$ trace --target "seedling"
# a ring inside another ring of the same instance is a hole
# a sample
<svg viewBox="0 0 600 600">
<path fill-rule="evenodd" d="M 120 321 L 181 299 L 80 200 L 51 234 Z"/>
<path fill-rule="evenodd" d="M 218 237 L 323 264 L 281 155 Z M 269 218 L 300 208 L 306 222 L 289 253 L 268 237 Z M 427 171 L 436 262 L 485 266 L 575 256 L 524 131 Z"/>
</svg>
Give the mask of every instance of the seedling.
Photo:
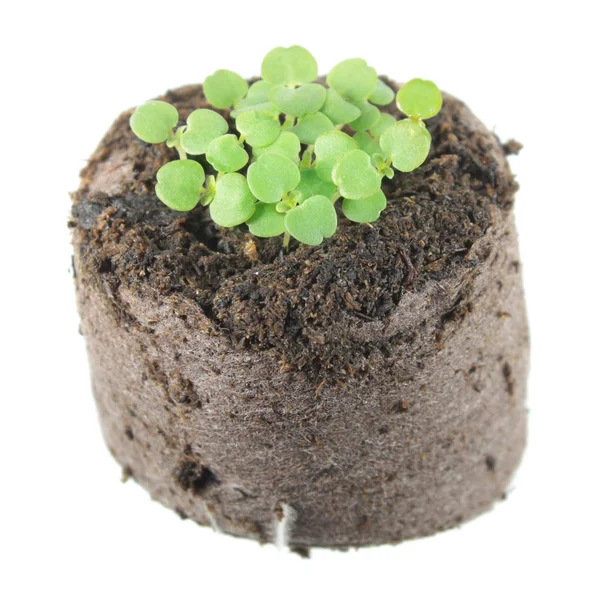
<svg viewBox="0 0 600 600">
<path fill-rule="evenodd" d="M 156 193 L 159 199 L 175 211 L 191 211 L 198 205 L 207 206 L 212 220 L 221 227 L 235 227 L 246 224 L 253 235 L 266 238 L 283 235 L 285 247 L 292 237 L 305 244 L 316 245 L 335 234 L 338 221 L 337 201 L 341 199 L 341 214 L 358 224 L 376 222 L 388 202 L 381 188 L 382 179 L 395 177 L 395 171 L 408 172 L 419 167 L 427 159 L 432 139 L 423 121 L 436 115 L 442 107 L 442 94 L 433 82 L 415 78 L 402 86 L 397 94 L 378 77 L 377 72 L 362 59 L 356 58 L 344 61 L 335 66 L 326 77 L 326 86 L 317 82 L 318 70 L 314 57 L 301 46 L 273 49 L 263 60 L 260 79 L 249 86 L 246 80 L 232 71 L 220 70 L 205 79 L 204 90 L 207 101 L 218 110 L 197 109 L 181 124 L 177 109 L 166 102 L 151 101 L 138 107 L 130 119 L 131 130 L 143 141 L 152 144 L 165 143 L 177 152 L 178 158 L 162 166 L 157 173 Z M 394 101 L 407 118 L 398 120 L 384 108 Z"/>
</svg>

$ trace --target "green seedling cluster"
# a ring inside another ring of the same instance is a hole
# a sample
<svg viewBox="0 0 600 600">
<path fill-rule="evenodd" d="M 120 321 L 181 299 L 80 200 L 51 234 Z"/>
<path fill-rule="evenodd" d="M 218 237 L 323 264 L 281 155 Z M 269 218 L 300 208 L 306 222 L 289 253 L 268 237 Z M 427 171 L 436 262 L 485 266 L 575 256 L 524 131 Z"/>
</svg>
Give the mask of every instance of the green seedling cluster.
<svg viewBox="0 0 600 600">
<path fill-rule="evenodd" d="M 228 111 L 229 121 L 216 110 L 195 109 L 181 126 L 177 108 L 163 101 L 151 101 L 137 108 L 130 120 L 131 129 L 142 141 L 153 144 L 165 143 L 177 151 L 179 158 L 164 165 L 157 172 L 156 195 L 169 207 L 178 211 L 189 211 L 200 205 L 207 207 L 214 223 L 225 228 L 246 224 L 253 235 L 266 238 L 283 235 L 286 247 L 292 237 L 305 244 L 317 245 L 336 232 L 338 215 L 335 205 L 341 199 L 341 213 L 352 222 L 365 223 L 376 221 L 386 206 L 386 198 L 381 189 L 382 179 L 394 177 L 394 169 L 406 173 L 417 168 L 426 160 L 431 144 L 431 137 L 423 121 L 438 114 L 442 105 L 442 95 L 434 82 L 413 78 L 396 93 L 378 77 L 377 72 L 362 59 L 354 58 L 339 63 L 326 76 L 326 86 L 316 82 L 319 71 L 314 57 L 301 46 L 277 48 L 268 53 L 262 64 L 262 78 L 250 85 L 240 76 L 228 70 L 218 70 L 204 81 L 204 93 L 209 103 L 220 111 Z M 391 104 L 394 100 L 406 118 L 399 120 L 379 108 Z"/>
</svg>

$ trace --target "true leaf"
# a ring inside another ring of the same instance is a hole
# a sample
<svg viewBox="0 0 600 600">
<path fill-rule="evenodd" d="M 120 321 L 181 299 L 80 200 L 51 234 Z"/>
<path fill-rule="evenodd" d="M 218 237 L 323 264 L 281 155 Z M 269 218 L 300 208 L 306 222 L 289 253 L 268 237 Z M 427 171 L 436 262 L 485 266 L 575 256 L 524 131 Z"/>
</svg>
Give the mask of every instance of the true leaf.
<svg viewBox="0 0 600 600">
<path fill-rule="evenodd" d="M 377 74 L 376 70 L 368 65 L 365 60 L 358 58 L 346 60 L 334 66 L 327 76 L 327 83 L 339 93 L 344 98 L 355 101 L 363 100 L 370 96 L 373 92 L 377 83 Z"/>
<path fill-rule="evenodd" d="M 302 144 L 314 144 L 319 135 L 334 128 L 333 124 L 330 119 L 320 112 L 317 112 L 300 117 L 297 124 L 288 130 L 297 135 Z"/>
<path fill-rule="evenodd" d="M 275 142 L 280 133 L 281 127 L 279 121 L 274 115 L 264 111 L 250 111 L 243 112 L 236 117 L 236 127 L 240 133 L 244 136 L 249 145 L 259 148 L 267 146 Z"/>
<path fill-rule="evenodd" d="M 193 160 L 175 160 L 162 166 L 156 174 L 157 182 L 155 189 L 158 198 L 171 209 L 178 211 L 190 211 L 198 204 L 203 190 L 202 185 L 205 179 L 204 170 L 200 164 Z"/>
<path fill-rule="evenodd" d="M 327 88 L 327 94 L 325 103 L 321 110 L 335 125 L 349 123 L 360 117 L 361 113 L 360 109 L 340 96 L 340 95 L 334 88 Z"/>
<path fill-rule="evenodd" d="M 268 203 L 274 203 L 279 201 L 285 193 L 294 189 L 300 181 L 300 173 L 296 164 L 288 158 L 279 154 L 265 154 L 249 167 L 247 176 L 249 185 L 252 192 L 261 202 Z"/>
<path fill-rule="evenodd" d="M 408 116 L 423 119 L 427 119 L 436 115 L 440 110 L 443 102 L 441 93 L 437 86 L 434 82 L 417 78 L 410 81 L 401 87 L 397 95 L 397 104 L 400 110 Z"/>
<path fill-rule="evenodd" d="M 309 245 L 318 245 L 326 238 L 331 237 L 335 232 L 337 228 L 337 217 L 335 209 L 330 199 L 324 196 L 312 196 L 299 205 L 287 212 L 285 216 L 285 228 L 293 237 L 302 243 Z"/>
<path fill-rule="evenodd" d="M 320 178 L 324 181 L 332 182 L 332 171 L 337 160 L 347 152 L 358 148 L 358 143 L 351 137 L 340 131 L 333 130 L 320 135 L 315 142 L 316 170 Z"/>
<path fill-rule="evenodd" d="M 356 131 L 365 131 L 376 125 L 380 118 L 381 113 L 378 108 L 366 100 L 361 100 L 355 103 L 361 112 L 361 115 L 355 120 L 349 123 L 349 126 Z"/>
<path fill-rule="evenodd" d="M 253 148 L 253 155 L 257 158 L 265 154 L 280 154 L 288 158 L 296 163 L 300 160 L 299 156 L 301 148 L 300 140 L 298 138 L 295 134 L 289 131 L 283 131 L 275 141 L 271 145 L 261 148 Z"/>
<path fill-rule="evenodd" d="M 172 131 L 178 122 L 178 112 L 176 108 L 170 104 L 162 101 L 155 100 L 145 103 L 137 108 L 130 118 L 130 126 L 136 136 L 145 142 L 155 144 L 164 142 L 172 135 Z"/>
<path fill-rule="evenodd" d="M 416 122 L 410 119 L 405 119 L 400 121 L 385 131 L 380 140 L 380 145 L 384 153 L 391 158 L 394 166 L 397 170 L 404 172 L 409 172 L 414 170 L 420 166 L 426 159 L 431 145 L 431 137 L 428 131 L 422 122 Z"/>
<path fill-rule="evenodd" d="M 274 84 L 285 84 L 294 86 L 314 81 L 317 77 L 318 73 L 318 69 L 316 61 L 309 51 L 300 46 L 292 46 L 287 48 L 281 47 L 276 48 L 269 52 L 264 59 L 262 65 L 262 76 L 265 81 Z"/>
<path fill-rule="evenodd" d="M 381 182 L 381 176 L 371 163 L 371 157 L 363 151 L 357 149 L 346 153 L 335 164 L 332 175 L 333 181 L 338 187 L 341 195 L 345 198 L 356 199 L 356 200 L 370 197 L 380 188 Z"/>
<path fill-rule="evenodd" d="M 371 94 L 368 99 L 373 103 L 379 105 L 386 105 L 391 103 L 394 99 L 395 95 L 394 90 L 385 84 L 381 79 L 377 79 L 376 85 L 374 90 Z"/>
<path fill-rule="evenodd" d="M 256 200 L 250 190 L 245 177 L 238 173 L 228 173 L 220 177 L 216 183 L 216 191 L 215 196 L 209 207 L 210 215 L 213 221 L 218 225 L 225 227 L 233 227 L 241 224 L 248 220 L 254 213 Z"/>
<path fill-rule="evenodd" d="M 295 116 L 301 116 L 319 111 L 326 99 L 326 90 L 321 84 L 309 83 L 293 89 L 281 84 L 276 86 L 271 89 L 268 97 L 271 103 L 282 112 L 288 115 Z"/>
<path fill-rule="evenodd" d="M 260 202 L 256 204 L 255 211 L 251 218 L 246 222 L 249 227 L 251 233 L 256 236 L 265 238 L 274 237 L 282 234 L 285 230 L 285 215 L 277 211 L 275 204 L 265 204 Z"/>
<path fill-rule="evenodd" d="M 224 109 L 232 106 L 247 94 L 248 89 L 248 85 L 247 81 L 237 74 L 228 70 L 218 70 L 212 75 L 207 77 L 204 82 L 204 93 L 209 102 L 217 108 Z"/>
<path fill-rule="evenodd" d="M 207 109 L 197 109 L 190 114 L 187 120 L 187 126 L 181 137 L 181 145 L 186 152 L 193 155 L 201 155 L 205 153 L 210 142 L 226 133 L 228 129 L 227 121 L 219 114 L 214 111 Z"/>
<path fill-rule="evenodd" d="M 368 223 L 376 221 L 379 217 L 381 212 L 385 209 L 387 202 L 385 195 L 380 189 L 374 195 L 367 198 L 358 200 L 344 199 L 342 205 L 342 210 L 344 214 L 349 220 L 360 223 Z"/>
<path fill-rule="evenodd" d="M 228 173 L 238 171 L 246 165 L 249 159 L 248 154 L 234 134 L 227 134 L 212 141 L 208 146 L 206 153 L 206 158 L 216 171 L 223 173 Z"/>
</svg>

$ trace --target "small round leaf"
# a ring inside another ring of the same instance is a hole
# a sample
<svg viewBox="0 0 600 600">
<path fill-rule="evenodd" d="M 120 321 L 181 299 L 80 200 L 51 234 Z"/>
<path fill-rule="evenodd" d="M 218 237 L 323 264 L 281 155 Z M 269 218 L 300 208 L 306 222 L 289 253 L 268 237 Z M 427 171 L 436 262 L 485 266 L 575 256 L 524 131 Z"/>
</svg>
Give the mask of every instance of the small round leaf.
<svg viewBox="0 0 600 600">
<path fill-rule="evenodd" d="M 365 60 L 358 58 L 346 60 L 338 64 L 331 70 L 327 76 L 327 83 L 339 93 L 343 97 L 349 100 L 356 101 L 363 100 L 370 96 L 375 89 L 377 82 L 377 74 L 376 70 L 368 65 Z"/>
<path fill-rule="evenodd" d="M 274 86 L 274 85 L 263 80 L 259 80 L 251 84 L 245 97 L 234 104 L 236 109 L 263 103 L 268 101 L 268 96 L 269 92 Z"/>
<path fill-rule="evenodd" d="M 316 61 L 309 51 L 300 46 L 292 46 L 288 48 L 282 47 L 276 48 L 269 52 L 264 59 L 262 65 L 262 76 L 265 81 L 274 84 L 298 85 L 314 81 L 318 75 L 318 69 Z"/>
<path fill-rule="evenodd" d="M 443 100 L 441 92 L 434 82 L 417 78 L 410 81 L 401 87 L 397 95 L 397 104 L 400 110 L 406 115 L 414 118 L 427 119 L 436 115 L 441 109 Z"/>
<path fill-rule="evenodd" d="M 285 226 L 287 231 L 296 239 L 302 243 L 309 245 L 318 245 L 326 238 L 331 237 L 335 232 L 337 228 L 337 217 L 335 209 L 330 199 L 324 196 L 312 196 L 299 205 L 287 212 L 285 216 Z"/>
<path fill-rule="evenodd" d="M 356 106 L 360 109 L 361 113 L 360 117 L 349 123 L 349 126 L 356 131 L 365 131 L 376 125 L 378 123 L 381 114 L 378 108 L 366 100 L 362 100 L 355 103 Z"/>
<path fill-rule="evenodd" d="M 223 173 L 229 173 L 237 171 L 244 167 L 247 163 L 249 159 L 248 154 L 234 134 L 227 134 L 212 141 L 208 146 L 206 153 L 206 158 L 216 171 Z"/>
<path fill-rule="evenodd" d="M 260 202 L 256 204 L 255 211 L 251 218 L 246 222 L 249 227 L 251 233 L 256 236 L 265 238 L 274 237 L 282 234 L 285 230 L 285 215 L 277 211 L 275 204 L 265 204 Z"/>
<path fill-rule="evenodd" d="M 274 87 L 270 90 L 268 98 L 275 107 L 287 115 L 296 116 L 301 116 L 319 111 L 326 99 L 326 89 L 320 84 L 309 83 L 293 89 L 281 84 Z"/>
<path fill-rule="evenodd" d="M 363 151 L 358 150 L 352 150 L 344 155 L 337 161 L 332 174 L 333 182 L 338 186 L 340 193 L 343 197 L 357 200 L 367 198 L 375 194 L 381 185 L 381 176 L 373 166 L 369 155 Z"/>
<path fill-rule="evenodd" d="M 233 227 L 245 222 L 254 214 L 256 200 L 250 190 L 245 177 L 238 173 L 229 173 L 220 177 L 216 183 L 216 191 L 215 196 L 209 207 L 210 215 L 213 221 L 218 225 L 225 227 Z"/>
<path fill-rule="evenodd" d="M 158 198 L 171 209 L 178 211 L 190 211 L 199 203 L 202 192 L 205 175 L 204 170 L 200 164 L 193 160 L 177 160 L 164 164 L 156 173 L 157 183 L 155 189 Z"/>
<path fill-rule="evenodd" d="M 279 120 L 272 114 L 267 111 L 253 111 L 243 112 L 236 117 L 236 128 L 246 139 L 249 145 L 259 148 L 271 145 L 279 136 L 281 129 Z"/>
<path fill-rule="evenodd" d="M 148 143 L 155 144 L 164 142 L 172 135 L 172 131 L 178 122 L 178 112 L 176 108 L 170 104 L 162 101 L 155 100 L 145 103 L 137 108 L 130 118 L 130 126 L 135 135 L 143 141 Z"/>
<path fill-rule="evenodd" d="M 360 109 L 340 96 L 338 92 L 332 88 L 327 88 L 327 95 L 325 103 L 321 110 L 334 124 L 345 124 L 358 119 L 361 115 Z"/>
<path fill-rule="evenodd" d="M 397 122 L 396 118 L 392 115 L 388 113 L 381 113 L 380 118 L 374 126 L 370 128 L 370 134 L 376 138 L 380 138 L 387 129 L 392 126 Z"/>
<path fill-rule="evenodd" d="M 308 198 L 317 195 L 321 195 L 332 198 L 336 190 L 335 184 L 329 182 L 323 181 L 319 176 L 316 169 L 310 168 L 308 169 L 301 169 L 301 179 L 296 189 L 301 194 L 303 198 Z"/>
<path fill-rule="evenodd" d="M 300 181 L 300 172 L 296 164 L 288 158 L 279 154 L 265 154 L 249 167 L 247 176 L 249 185 L 252 192 L 261 202 L 268 203 L 275 203 L 279 201 L 285 193 L 294 189 Z"/>
<path fill-rule="evenodd" d="M 197 109 L 190 114 L 187 120 L 187 126 L 181 138 L 181 145 L 186 152 L 193 155 L 201 155 L 205 153 L 210 143 L 215 139 L 225 134 L 228 130 L 228 125 L 226 120 L 219 114 L 214 111 L 207 109 Z"/>
<path fill-rule="evenodd" d="M 288 158 L 296 163 L 298 163 L 300 159 L 299 154 L 300 154 L 301 146 L 300 141 L 296 135 L 289 131 L 283 131 L 275 141 L 271 145 L 261 148 L 253 148 L 253 154 L 255 158 L 257 158 L 265 154 L 280 154 Z"/>
<path fill-rule="evenodd" d="M 204 82 L 204 93 L 209 102 L 217 108 L 222 109 L 229 108 L 245 96 L 248 90 L 248 85 L 247 81 L 237 74 L 228 70 L 217 70 L 214 74 L 206 78 Z"/>
<path fill-rule="evenodd" d="M 346 153 L 359 147 L 357 142 L 351 137 L 341 131 L 333 130 L 320 135 L 315 142 L 316 170 L 319 176 L 323 181 L 332 182 L 332 170 L 337 161 Z"/>
<path fill-rule="evenodd" d="M 382 81 L 383 80 L 378 79 L 374 90 L 369 97 L 369 101 L 375 104 L 383 106 L 391 103 L 394 99 L 395 95 L 394 90 Z"/>
<path fill-rule="evenodd" d="M 431 137 L 428 131 L 422 122 L 416 122 L 410 119 L 405 119 L 400 121 L 390 128 L 383 134 L 380 140 L 380 145 L 384 153 L 391 158 L 394 166 L 397 170 L 404 172 L 409 172 L 415 170 L 424 162 L 428 155 L 431 143 Z"/>
<path fill-rule="evenodd" d="M 334 129 L 334 126 L 330 119 L 320 112 L 317 112 L 300 117 L 297 124 L 288 130 L 296 134 L 300 141 L 305 144 L 314 144 L 318 136 L 330 130 Z"/>
<path fill-rule="evenodd" d="M 368 223 L 376 221 L 379 217 L 381 212 L 385 209 L 387 202 L 385 195 L 380 189 L 371 197 L 359 200 L 344 199 L 342 205 L 342 210 L 345 216 L 351 221 L 361 223 Z"/>
<path fill-rule="evenodd" d="M 379 144 L 369 133 L 360 131 L 356 133 L 352 138 L 358 143 L 359 149 L 365 152 L 372 157 L 376 154 L 381 154 L 382 150 Z"/>
</svg>

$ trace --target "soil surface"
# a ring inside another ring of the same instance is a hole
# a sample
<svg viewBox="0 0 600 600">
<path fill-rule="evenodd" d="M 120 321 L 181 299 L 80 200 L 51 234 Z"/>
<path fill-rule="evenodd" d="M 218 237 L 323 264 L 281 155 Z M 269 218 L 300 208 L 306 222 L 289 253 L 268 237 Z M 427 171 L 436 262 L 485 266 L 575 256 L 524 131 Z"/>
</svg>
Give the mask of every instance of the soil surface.
<svg viewBox="0 0 600 600">
<path fill-rule="evenodd" d="M 457 269 L 476 264 L 479 259 L 472 250 L 494 222 L 494 214 L 510 211 L 517 186 L 507 166 L 505 154 L 517 152 L 520 146 L 513 141 L 502 146 L 495 136 L 473 119 L 460 101 L 445 95 L 442 113 L 427 122 L 433 141 L 430 156 L 420 169 L 383 182 L 389 206 L 375 224 L 355 224 L 340 216 L 337 235 L 315 248 L 292 243 L 289 253 L 282 252 L 281 238 L 265 240 L 252 237 L 244 226 L 229 230 L 215 227 L 202 206 L 188 213 L 177 213 L 164 206 L 154 194 L 155 174 L 161 165 L 177 156 L 163 145 L 152 146 L 139 141 L 128 128 L 129 110 L 118 118 L 82 172 L 82 185 L 75 194 L 71 226 L 76 227 L 79 259 L 86 272 L 95 272 L 102 285 L 116 289 L 124 282 L 130 289 L 151 287 L 159 295 L 183 294 L 199 305 L 219 333 L 227 335 L 235 345 L 273 353 L 284 369 L 299 369 L 318 378 L 324 373 L 357 376 L 369 371 L 369 355 L 385 355 L 398 339 L 355 335 L 365 323 L 385 323 L 405 292 L 454 277 Z M 183 123 L 193 109 L 209 106 L 199 86 L 190 86 L 169 92 L 161 98 L 176 105 Z M 384 110 L 397 114 L 393 103 Z M 211 167 L 201 160 L 208 173 Z"/>
</svg>

